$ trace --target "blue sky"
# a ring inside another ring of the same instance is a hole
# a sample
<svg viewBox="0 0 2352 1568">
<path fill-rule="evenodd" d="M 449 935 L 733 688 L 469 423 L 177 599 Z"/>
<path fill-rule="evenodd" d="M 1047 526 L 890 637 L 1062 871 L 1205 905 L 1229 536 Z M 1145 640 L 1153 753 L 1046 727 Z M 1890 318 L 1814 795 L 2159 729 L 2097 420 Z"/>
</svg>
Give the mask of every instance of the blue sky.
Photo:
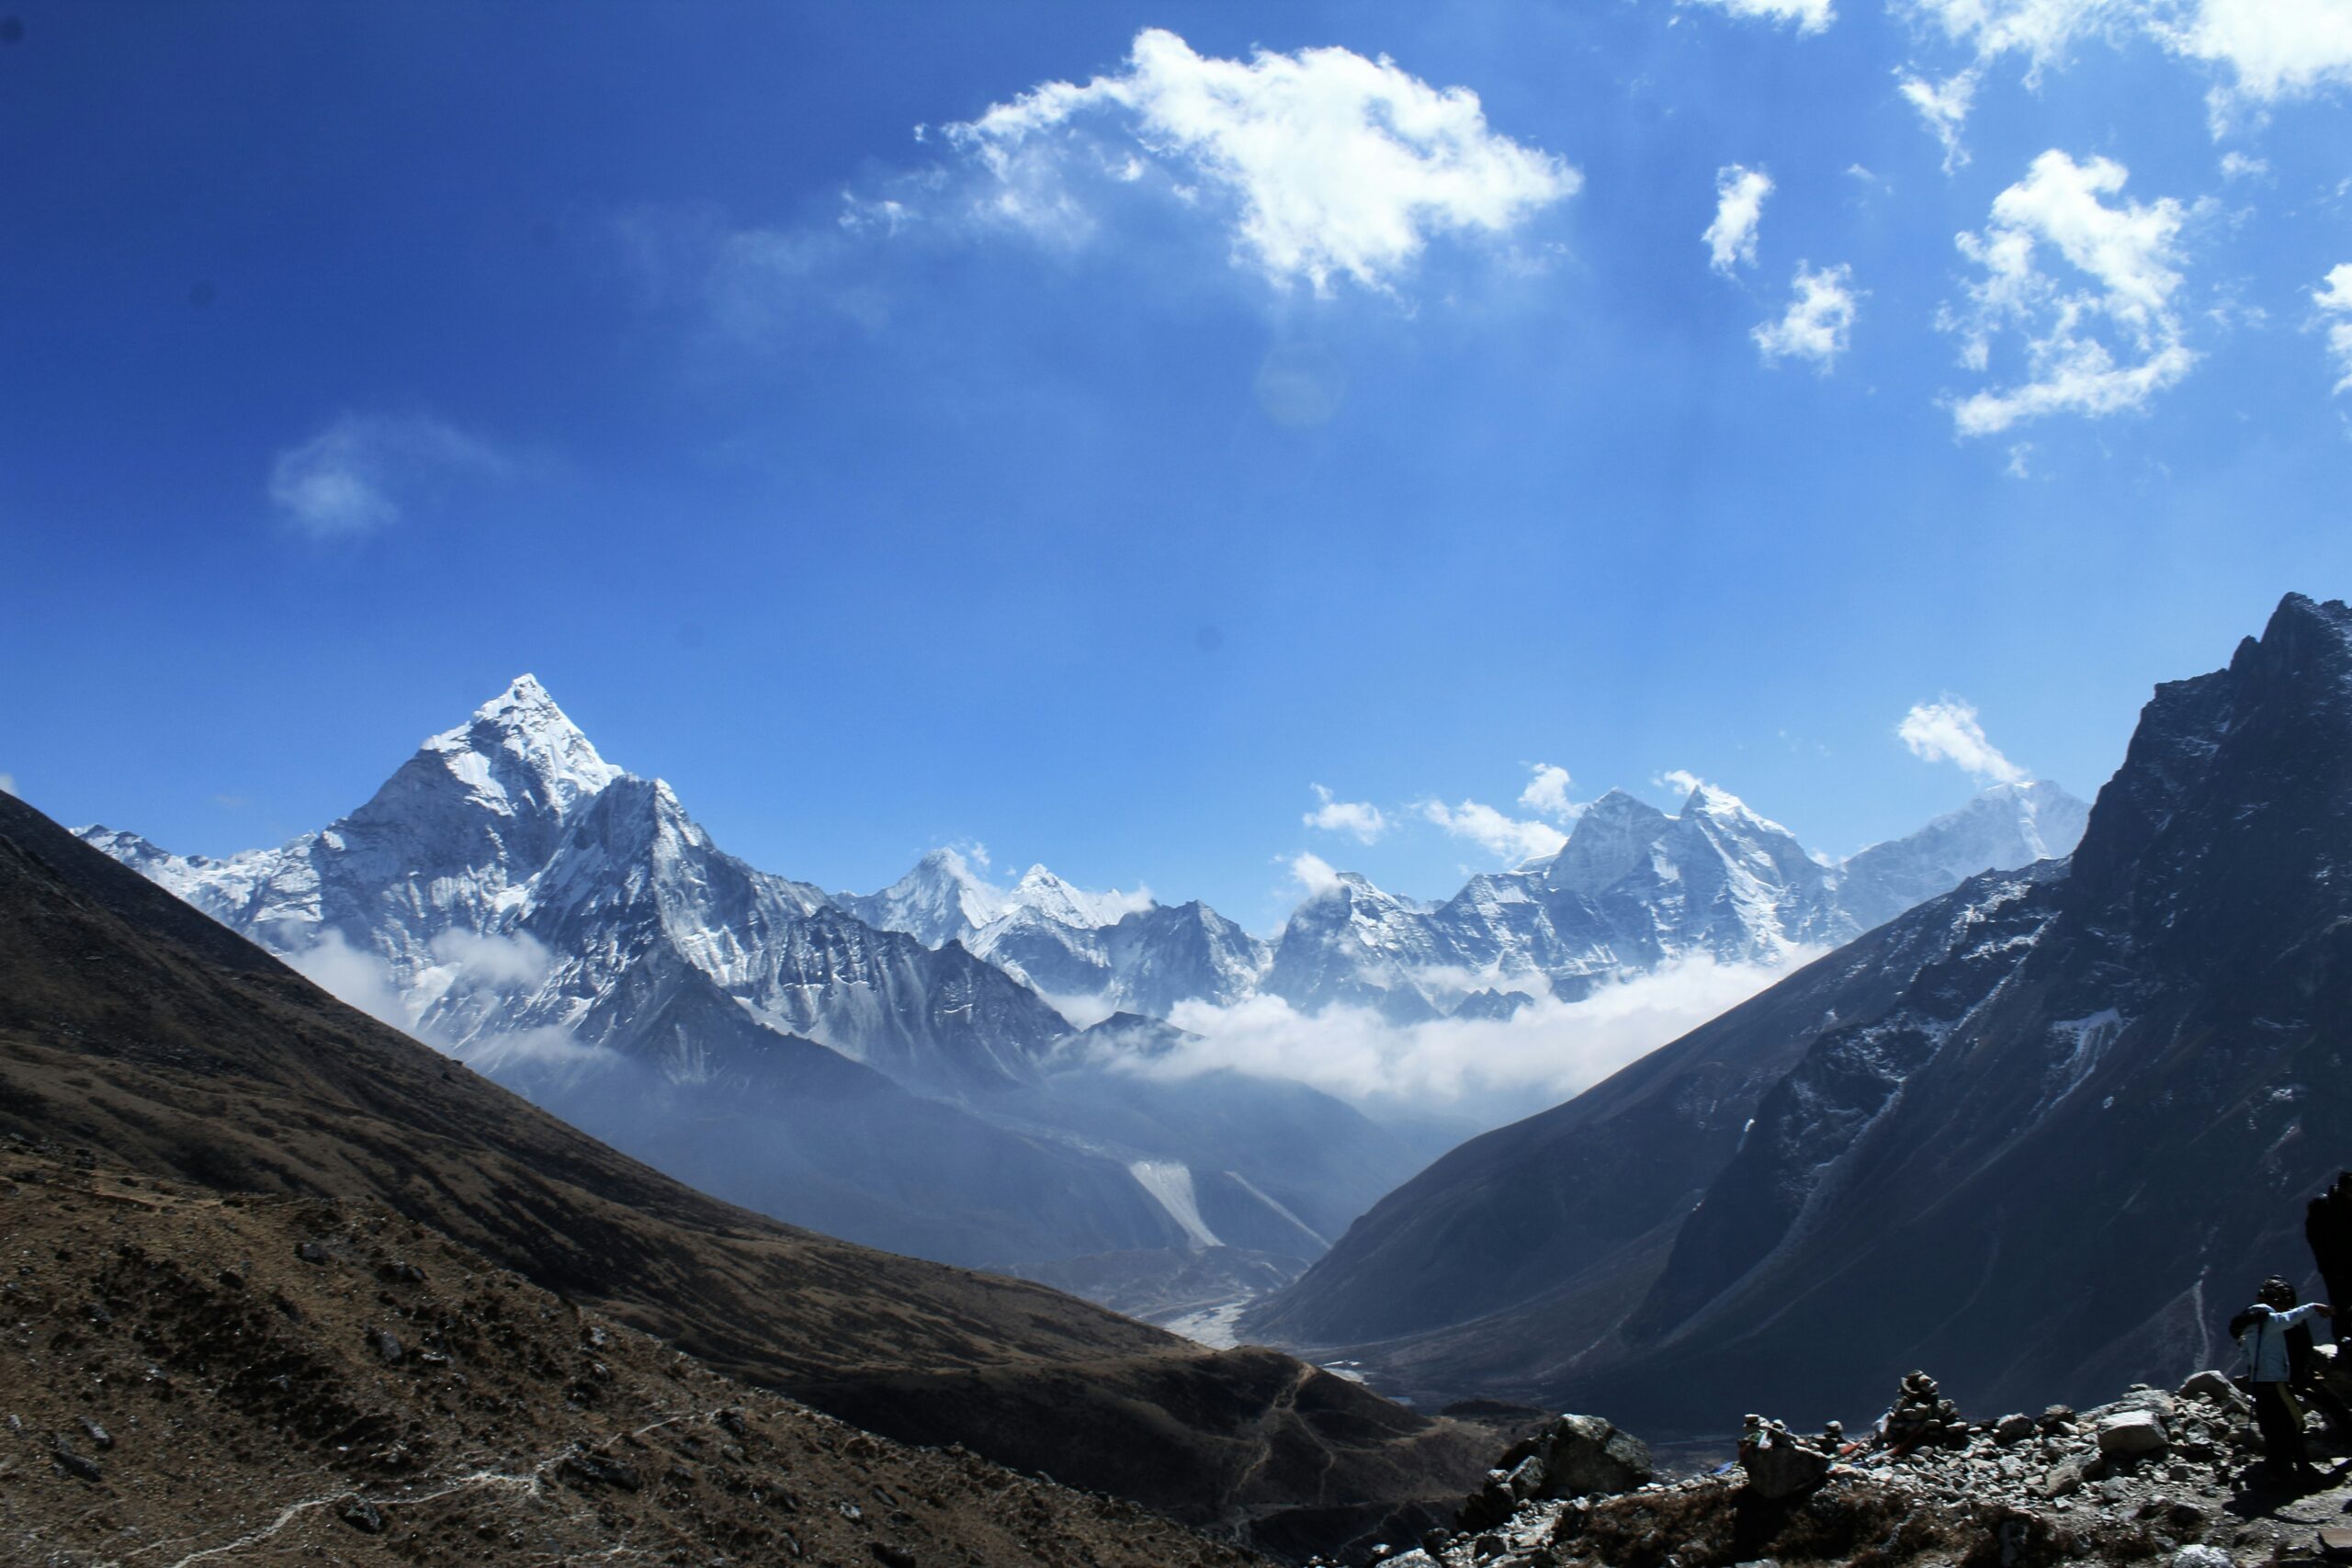
<svg viewBox="0 0 2352 1568">
<path fill-rule="evenodd" d="M 0 5 L 0 774 L 40 807 L 208 853 L 280 840 L 357 804 L 415 743 L 532 670 L 616 762 L 669 778 L 721 843 L 770 870 L 869 888 L 942 842 L 1277 921 L 1302 851 L 1437 896 L 1594 794 L 1687 772 L 1721 784 L 1831 853 L 1906 830 L 1976 787 L 1967 768 L 1915 755 L 1896 728 L 1918 704 L 1966 704 L 2001 755 L 2087 795 L 2114 766 L 2151 683 L 2217 667 L 2288 589 L 2340 597 L 2352 575 L 2352 2 L 2328 0 L 1650 0 L 1452 6 Z M 1375 837 L 1306 823 L 1321 786 L 1387 824 Z M 1521 805 L 1538 763 L 1571 776 Z"/>
</svg>

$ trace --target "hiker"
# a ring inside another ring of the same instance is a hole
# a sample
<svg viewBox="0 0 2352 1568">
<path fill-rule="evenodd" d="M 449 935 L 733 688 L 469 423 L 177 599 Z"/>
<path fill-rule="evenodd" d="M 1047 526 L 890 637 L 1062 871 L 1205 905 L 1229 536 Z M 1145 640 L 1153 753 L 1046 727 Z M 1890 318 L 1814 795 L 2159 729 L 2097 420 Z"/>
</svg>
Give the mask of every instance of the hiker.
<svg viewBox="0 0 2352 1568">
<path fill-rule="evenodd" d="M 2267 1459 L 2293 1483 L 2308 1488 L 2318 1486 L 2322 1478 L 2310 1463 L 2304 1444 L 2301 1411 L 2290 1389 L 2292 1360 L 2288 1333 L 2313 1318 L 2332 1318 L 2334 1309 L 2322 1302 L 2279 1309 L 2259 1299 L 2231 1320 L 2230 1332 L 2245 1347 L 2249 1359 L 2255 1412 Z"/>
<path fill-rule="evenodd" d="M 2317 1409 L 2326 1419 L 2330 1432 L 2337 1441 L 2352 1441 L 2352 1409 L 2321 1377 L 2320 1361 L 2311 1327 L 2299 1324 L 2286 1331 L 2290 1362 L 2289 1388 L 2301 1404 Z M 2290 1281 L 2276 1274 L 2264 1281 L 2256 1298 L 2275 1311 L 2288 1310 L 2299 1305 L 2299 1295 Z"/>
</svg>

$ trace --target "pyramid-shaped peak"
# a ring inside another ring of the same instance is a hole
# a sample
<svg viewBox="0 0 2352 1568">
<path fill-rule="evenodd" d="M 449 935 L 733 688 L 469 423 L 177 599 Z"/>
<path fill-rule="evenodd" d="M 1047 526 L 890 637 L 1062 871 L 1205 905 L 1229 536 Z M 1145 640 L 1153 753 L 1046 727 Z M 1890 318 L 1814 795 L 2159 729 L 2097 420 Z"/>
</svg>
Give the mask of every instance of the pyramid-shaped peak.
<svg viewBox="0 0 2352 1568">
<path fill-rule="evenodd" d="M 536 678 L 526 672 L 474 712 L 467 723 L 426 739 L 419 758 L 434 757 L 476 795 L 520 807 L 525 798 L 561 814 L 625 776 L 625 770 L 607 762 Z"/>
</svg>

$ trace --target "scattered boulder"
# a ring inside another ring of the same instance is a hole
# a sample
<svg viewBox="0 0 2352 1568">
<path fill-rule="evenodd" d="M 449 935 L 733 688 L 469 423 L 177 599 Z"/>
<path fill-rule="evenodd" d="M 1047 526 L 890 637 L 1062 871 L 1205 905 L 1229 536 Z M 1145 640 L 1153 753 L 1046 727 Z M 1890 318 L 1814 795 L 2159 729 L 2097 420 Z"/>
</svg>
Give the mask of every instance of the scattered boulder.
<svg viewBox="0 0 2352 1568">
<path fill-rule="evenodd" d="M 1603 1418 L 1589 1415 L 1564 1414 L 1535 1434 L 1507 1450 L 1479 1493 L 1465 1500 L 1457 1516 L 1455 1529 L 1473 1534 L 1494 1528 L 1523 1503 L 1598 1495 L 1612 1495 L 1634 1490 L 1653 1479 L 1655 1468 L 1647 1445 Z"/>
<path fill-rule="evenodd" d="M 2221 1371 L 2209 1369 L 2193 1373 L 2182 1382 L 2177 1393 L 2183 1399 L 2198 1399 L 2212 1404 L 2233 1407 L 2247 1404 L 2246 1396 Z"/>
<path fill-rule="evenodd" d="M 1747 1489 L 1759 1497 L 1778 1500 L 1813 1490 L 1825 1481 L 1834 1461 L 1832 1454 L 1804 1441 L 1781 1423 L 1752 1415 L 1747 1416 L 1737 1460 L 1746 1473 Z"/>
<path fill-rule="evenodd" d="M 364 1497 L 355 1494 L 345 1498 L 338 1517 L 345 1523 L 365 1534 L 381 1534 L 385 1528 L 385 1519 L 377 1506 Z"/>
<path fill-rule="evenodd" d="M 2101 1453 L 2114 1458 L 2132 1458 L 2161 1451 L 2170 1443 L 2164 1423 L 2150 1410 L 2129 1410 L 2104 1417 L 2098 1426 L 2097 1436 Z"/>
<path fill-rule="evenodd" d="M 2019 1413 L 2002 1416 L 1994 1428 L 1996 1441 L 2006 1445 L 2020 1442 L 2036 1435 L 2039 1426 L 2034 1417 Z"/>
</svg>

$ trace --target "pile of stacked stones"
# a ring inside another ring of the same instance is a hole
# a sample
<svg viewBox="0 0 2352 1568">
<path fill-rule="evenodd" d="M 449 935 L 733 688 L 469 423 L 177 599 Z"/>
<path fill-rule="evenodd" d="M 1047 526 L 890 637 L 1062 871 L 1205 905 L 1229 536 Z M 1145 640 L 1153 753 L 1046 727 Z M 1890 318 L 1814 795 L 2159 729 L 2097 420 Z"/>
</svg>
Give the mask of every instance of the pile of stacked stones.
<svg viewBox="0 0 2352 1568">
<path fill-rule="evenodd" d="M 1800 1506 L 1807 1495 L 1865 1488 L 1894 1493 L 1916 1510 L 1944 1514 L 1963 1532 L 2030 1535 L 2078 1561 L 2168 1562 L 2182 1568 L 2270 1557 L 2274 1551 L 2308 1548 L 2320 1513 L 2333 1522 L 2342 1500 L 2334 1494 L 2239 1514 L 2225 1510 L 2257 1451 L 2248 1399 L 2218 1371 L 2193 1375 L 2175 1393 L 2138 1384 L 2119 1400 L 2081 1413 L 2064 1405 L 1969 1423 L 1924 1372 L 1905 1377 L 1882 1433 L 1848 1444 L 1835 1424 L 1817 1437 L 1792 1432 L 1781 1423 L 1750 1416 L 1741 1440 L 1742 1465 L 1721 1474 L 1666 1483 L 1649 1480 L 1647 1465 L 1593 1467 L 1614 1440 L 1621 1455 L 1642 1446 L 1596 1416 L 1566 1416 L 1515 1450 L 1463 1513 L 1459 1533 L 1433 1532 L 1416 1550 L 1375 1551 L 1386 1568 L 1537 1568 L 1573 1558 L 1585 1517 L 1611 1493 L 1718 1494 L 1726 1507 L 1745 1494 Z"/>
<path fill-rule="evenodd" d="M 1915 1371 L 1902 1379 L 1895 1401 L 1884 1419 L 1883 1444 L 1901 1450 L 1927 1445 L 1955 1446 L 1967 1443 L 1971 1430 L 1953 1401 L 1941 1397 L 1937 1381 L 1924 1371 Z"/>
</svg>

